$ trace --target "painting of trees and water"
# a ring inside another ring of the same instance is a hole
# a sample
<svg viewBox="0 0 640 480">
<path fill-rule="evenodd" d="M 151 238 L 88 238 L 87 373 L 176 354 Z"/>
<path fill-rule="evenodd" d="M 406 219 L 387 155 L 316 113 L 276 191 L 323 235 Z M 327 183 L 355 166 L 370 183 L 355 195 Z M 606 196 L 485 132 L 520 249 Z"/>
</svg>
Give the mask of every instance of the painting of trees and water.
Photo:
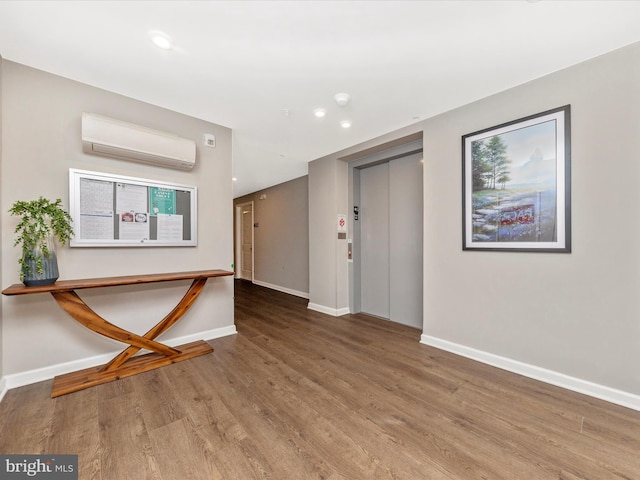
<svg viewBox="0 0 640 480">
<path fill-rule="evenodd" d="M 559 251 L 569 251 L 570 231 L 567 222 L 569 215 L 569 184 L 568 180 L 569 158 L 569 106 L 471 134 L 463 137 L 464 195 L 464 237 L 463 248 L 520 249 L 555 249 Z"/>
<path fill-rule="evenodd" d="M 556 121 L 550 121 L 471 142 L 472 168 L 472 210 L 473 240 L 480 242 L 528 242 L 555 241 L 557 230 L 556 208 L 557 186 Z"/>
</svg>

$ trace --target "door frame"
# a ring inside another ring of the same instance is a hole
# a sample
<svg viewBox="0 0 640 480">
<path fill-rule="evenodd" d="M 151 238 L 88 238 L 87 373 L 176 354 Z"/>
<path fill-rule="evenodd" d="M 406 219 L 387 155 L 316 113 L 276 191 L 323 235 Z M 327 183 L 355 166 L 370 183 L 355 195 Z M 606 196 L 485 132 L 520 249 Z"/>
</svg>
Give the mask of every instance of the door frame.
<svg viewBox="0 0 640 480">
<path fill-rule="evenodd" d="M 234 266 L 235 278 L 239 278 L 242 279 L 242 268 L 242 212 L 243 208 L 250 204 L 251 208 L 251 225 L 254 225 L 254 220 L 255 208 L 254 201 L 239 203 L 235 205 L 235 262 Z M 250 280 L 253 284 L 254 278 L 255 252 L 255 239 L 254 230 L 252 227 L 251 232 L 251 243 L 252 247 L 251 256 L 251 278 L 245 280 Z"/>
</svg>

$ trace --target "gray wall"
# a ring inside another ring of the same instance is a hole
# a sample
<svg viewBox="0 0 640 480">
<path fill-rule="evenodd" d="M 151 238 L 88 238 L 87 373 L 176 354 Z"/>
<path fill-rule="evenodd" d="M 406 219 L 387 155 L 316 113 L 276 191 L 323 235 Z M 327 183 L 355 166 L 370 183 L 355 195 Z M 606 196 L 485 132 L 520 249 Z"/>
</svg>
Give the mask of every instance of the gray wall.
<svg viewBox="0 0 640 480">
<path fill-rule="evenodd" d="M 347 240 L 338 240 L 336 223 L 338 214 L 349 214 L 347 205 L 348 191 L 348 175 L 347 164 L 332 156 L 309 163 L 309 260 L 310 275 L 309 282 L 309 308 L 335 315 L 349 308 L 347 256 Z"/>
<path fill-rule="evenodd" d="M 469 354 L 479 353 L 482 360 L 503 362 L 503 366 L 640 409 L 640 322 L 640 269 L 640 251 L 636 245 L 640 230 L 634 211 L 640 201 L 638 152 L 640 148 L 640 44 L 636 44 L 569 68 L 316 161 L 310 164 L 310 302 L 322 303 L 327 309 L 341 310 L 338 293 L 349 288 L 336 244 L 333 240 L 334 215 L 351 207 L 331 200 L 342 186 L 342 159 L 349 160 L 372 148 L 384 148 L 419 130 L 423 131 L 424 161 L 424 308 L 423 341 Z M 567 104 L 572 104 L 572 224 L 573 254 L 465 252 L 461 251 L 461 137 L 465 134 Z"/>
<path fill-rule="evenodd" d="M 3 84 L 3 59 L 0 55 L 0 185 L 2 184 L 2 180 L 3 148 L 2 134 L 3 130 L 2 126 L 3 124 L 2 106 L 3 90 L 2 86 Z M 3 321 L 2 302 L 0 302 L 0 399 L 4 390 L 4 385 L 3 360 L 4 356 L 3 341 Z M 4 211 L 6 210 L 5 206 L 0 196 L 0 211 Z M 4 238 L 4 231 L 2 226 L 2 222 L 0 222 L 0 238 Z M 2 270 L 2 255 L 0 255 L 0 273 Z M 4 288 L 1 283 L 0 287 Z"/>
<path fill-rule="evenodd" d="M 575 66 L 429 120 L 424 123 L 425 191 L 425 307 L 424 334 L 631 393 L 640 394 L 640 322 L 639 283 L 640 251 L 637 247 L 640 225 L 633 211 L 640 202 L 638 153 L 640 149 L 640 43 Z M 459 218 L 461 210 L 461 135 L 566 104 L 572 104 L 572 254 L 461 252 L 461 227 L 450 219 Z"/>
<path fill-rule="evenodd" d="M 419 142 L 422 136 L 422 126 L 413 125 L 327 156 L 309 163 L 309 225 L 310 251 L 309 308 L 335 315 L 350 313 L 350 281 L 350 270 L 348 260 L 348 247 L 347 240 L 337 239 L 336 226 L 337 214 L 348 214 L 349 223 L 347 237 L 353 238 L 353 205 L 349 195 L 349 163 L 357 164 L 361 160 L 380 154 L 384 157 L 384 152 L 414 142 Z"/>
<path fill-rule="evenodd" d="M 308 176 L 304 176 L 239 198 L 234 199 L 234 205 L 254 201 L 254 222 L 260 225 L 254 229 L 254 279 L 255 283 L 307 297 L 309 290 L 309 229 Z M 266 198 L 260 199 L 263 194 Z"/>
<path fill-rule="evenodd" d="M 0 183 L 1 227 L 3 232 L 12 232 L 18 220 L 6 212 L 15 200 L 30 200 L 41 195 L 52 199 L 60 198 L 68 208 L 68 168 L 75 168 L 195 186 L 198 190 L 198 246 L 165 248 L 58 248 L 60 280 L 219 268 L 230 270 L 233 261 L 232 236 L 231 131 L 226 128 L 11 62 L 4 61 L 2 75 L 2 128 L 3 144 Z M 49 294 L 2 297 L 3 374 L 12 378 L 28 376 L 39 379 L 55 366 L 72 370 L 79 365 L 122 349 L 122 344 L 98 336 L 77 324 L 58 306 Z M 197 144 L 197 167 L 188 172 L 85 154 L 81 145 L 81 112 L 93 112 L 194 139 Z M 82 291 L 81 295 L 97 313 L 125 328 L 144 333 L 175 306 L 190 284 L 186 281 Z M 213 335 L 233 333 L 233 277 L 209 280 L 201 296 L 182 320 L 161 337 L 166 341 L 191 337 L 209 338 Z M 18 266 L 19 249 L 13 246 L 13 235 L 2 236 L 2 288 L 19 282 Z M 203 133 L 215 133 L 218 146 L 214 149 L 201 148 Z"/>
</svg>

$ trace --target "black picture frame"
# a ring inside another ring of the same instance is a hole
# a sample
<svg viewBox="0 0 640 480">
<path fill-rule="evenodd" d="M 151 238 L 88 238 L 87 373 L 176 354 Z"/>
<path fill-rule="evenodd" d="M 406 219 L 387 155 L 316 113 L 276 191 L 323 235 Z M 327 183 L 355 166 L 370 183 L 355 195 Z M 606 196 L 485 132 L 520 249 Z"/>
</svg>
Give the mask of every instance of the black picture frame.
<svg viewBox="0 0 640 480">
<path fill-rule="evenodd" d="M 571 152 L 570 129 L 570 104 L 539 113 L 462 136 L 463 232 L 463 250 L 571 253 L 571 195 L 570 162 Z"/>
</svg>

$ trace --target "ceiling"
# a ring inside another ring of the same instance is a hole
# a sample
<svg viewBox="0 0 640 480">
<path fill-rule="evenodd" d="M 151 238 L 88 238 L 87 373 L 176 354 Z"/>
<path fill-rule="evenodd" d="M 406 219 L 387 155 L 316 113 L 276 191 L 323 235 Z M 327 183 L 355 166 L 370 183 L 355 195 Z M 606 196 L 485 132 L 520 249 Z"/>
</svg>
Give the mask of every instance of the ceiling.
<svg viewBox="0 0 640 480">
<path fill-rule="evenodd" d="M 307 174 L 308 162 L 470 102 L 640 40 L 640 1 L 397 1 L 4 1 L 0 1 L 0 55 L 10 60 L 213 122 L 233 129 L 234 198 Z M 162 30 L 175 42 L 172 50 L 161 50 L 150 43 L 149 30 Z M 352 100 L 342 108 L 334 100 L 335 93 L 348 92 Z M 325 118 L 316 118 L 312 112 L 319 107 L 327 110 Z M 352 127 L 344 130 L 339 122 L 350 119 Z"/>
</svg>

